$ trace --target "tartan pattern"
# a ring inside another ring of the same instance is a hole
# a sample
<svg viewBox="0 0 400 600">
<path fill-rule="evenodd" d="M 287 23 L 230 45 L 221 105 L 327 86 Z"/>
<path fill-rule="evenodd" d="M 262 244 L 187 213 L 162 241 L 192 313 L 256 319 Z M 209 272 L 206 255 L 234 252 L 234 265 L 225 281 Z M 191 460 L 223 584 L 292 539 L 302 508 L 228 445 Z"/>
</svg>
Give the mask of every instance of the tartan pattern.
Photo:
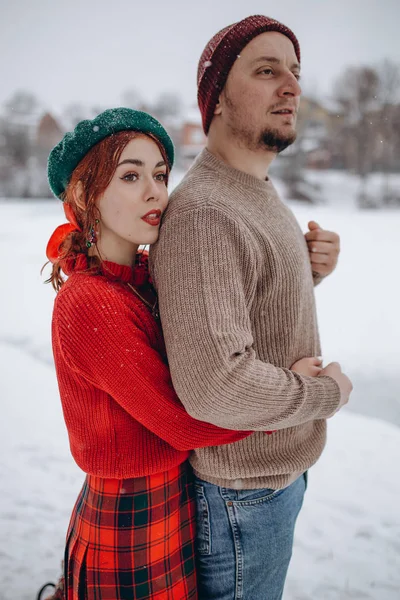
<svg viewBox="0 0 400 600">
<path fill-rule="evenodd" d="M 137 599 L 176 600 L 197 599 L 194 547 L 195 527 L 195 507 L 192 474 L 189 466 L 186 462 L 168 471 L 144 477 L 121 480 L 87 476 L 72 515 L 68 532 L 65 557 L 66 600 L 130 600 Z"/>
</svg>

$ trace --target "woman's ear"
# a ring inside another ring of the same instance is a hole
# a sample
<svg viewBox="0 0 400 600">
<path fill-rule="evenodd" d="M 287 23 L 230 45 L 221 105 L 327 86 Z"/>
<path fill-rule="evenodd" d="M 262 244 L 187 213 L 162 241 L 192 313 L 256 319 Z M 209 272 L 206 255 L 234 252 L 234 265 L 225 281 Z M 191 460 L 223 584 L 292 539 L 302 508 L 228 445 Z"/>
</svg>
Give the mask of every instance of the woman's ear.
<svg viewBox="0 0 400 600">
<path fill-rule="evenodd" d="M 85 208 L 83 196 L 84 194 L 83 185 L 81 181 L 78 181 L 78 182 L 73 192 L 74 198 L 74 200 L 79 209 L 83 211 L 85 210 Z"/>
</svg>

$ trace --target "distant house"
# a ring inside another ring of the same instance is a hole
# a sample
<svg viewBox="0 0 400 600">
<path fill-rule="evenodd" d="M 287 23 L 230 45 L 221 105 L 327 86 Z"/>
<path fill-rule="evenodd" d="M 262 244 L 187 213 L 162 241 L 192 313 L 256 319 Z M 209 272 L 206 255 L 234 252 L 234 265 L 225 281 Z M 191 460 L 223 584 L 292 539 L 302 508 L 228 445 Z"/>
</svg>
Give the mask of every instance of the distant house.
<svg viewBox="0 0 400 600">
<path fill-rule="evenodd" d="M 315 168 L 326 169 L 332 167 L 332 140 L 340 117 L 334 111 L 314 100 L 306 97 L 301 97 L 297 128 L 298 134 L 298 149 L 304 156 L 303 161 L 303 165 L 310 168 Z"/>
<path fill-rule="evenodd" d="M 38 123 L 36 133 L 36 144 L 39 149 L 44 151 L 48 154 L 53 147 L 62 139 L 64 132 L 60 125 L 52 115 L 47 112 L 41 118 Z"/>
<path fill-rule="evenodd" d="M 25 113 L 16 110 L 12 111 L 0 118 L 1 127 L 0 144 L 0 194 L 10 197 L 46 197 L 51 195 L 47 181 L 47 159 L 50 151 L 61 139 L 64 133 L 64 129 L 53 115 L 48 112 L 44 112 L 41 107 L 35 106 L 31 112 Z"/>
<path fill-rule="evenodd" d="M 179 149 L 179 159 L 180 165 L 183 169 L 187 169 L 204 147 L 207 139 L 203 131 L 200 112 L 198 108 L 192 108 L 184 115 L 181 126 Z"/>
<path fill-rule="evenodd" d="M 297 127 L 298 133 L 298 139 L 294 145 L 289 147 L 282 155 L 282 163 L 286 161 L 286 156 L 291 162 L 293 155 L 302 154 L 299 166 L 313 168 L 330 168 L 332 160 L 332 154 L 330 143 L 338 118 L 335 113 L 316 101 L 302 96 L 299 110 Z M 206 144 L 206 137 L 203 131 L 200 113 L 198 107 L 193 107 L 187 112 L 182 121 L 178 144 L 180 165 L 183 169 L 187 169 Z"/>
</svg>

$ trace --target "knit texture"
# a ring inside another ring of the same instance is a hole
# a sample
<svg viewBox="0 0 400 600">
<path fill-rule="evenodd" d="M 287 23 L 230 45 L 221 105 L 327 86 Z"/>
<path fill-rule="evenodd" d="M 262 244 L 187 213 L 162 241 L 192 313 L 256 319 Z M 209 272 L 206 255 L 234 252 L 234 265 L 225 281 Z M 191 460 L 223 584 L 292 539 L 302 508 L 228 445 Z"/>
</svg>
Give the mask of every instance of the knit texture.
<svg viewBox="0 0 400 600">
<path fill-rule="evenodd" d="M 143 133 L 151 133 L 159 140 L 165 149 L 171 168 L 174 161 L 174 147 L 171 139 L 161 124 L 153 117 L 147 113 L 127 108 L 114 108 L 106 110 L 91 120 L 84 120 L 78 123 L 73 132 L 66 133 L 61 141 L 51 151 L 48 161 L 48 179 L 50 188 L 56 197 L 60 197 L 66 189 L 74 170 L 90 149 L 105 138 L 118 132 L 131 130 Z"/>
<path fill-rule="evenodd" d="M 302 232 L 289 208 L 282 203 L 270 181 L 262 181 L 226 165 L 205 149 L 171 196 L 158 241 L 150 250 L 150 271 L 158 292 L 162 323 L 173 384 L 188 413 L 196 418 L 227 428 L 258 431 L 235 444 L 218 448 L 196 449 L 191 459 L 196 474 L 203 479 L 223 486 L 252 488 L 267 487 L 276 489 L 285 487 L 319 458 L 325 444 L 326 428 L 325 418 L 333 415 L 339 404 L 340 393 L 337 383 L 330 377 L 304 377 L 289 370 L 290 366 L 300 358 L 320 355 L 312 274 L 307 246 Z M 277 428 L 277 433 L 267 436 L 260 432 Z"/>
<path fill-rule="evenodd" d="M 142 301 L 132 292 L 127 284 L 136 282 L 131 268 L 108 262 L 103 263 L 103 274 L 96 275 L 85 272 L 86 258 L 80 255 L 68 279 L 56 297 L 52 321 L 53 351 L 64 416 L 68 431 L 72 455 L 77 463 L 86 473 L 102 477 L 123 478 L 137 477 L 165 471 L 183 462 L 193 447 L 229 443 L 241 439 L 248 434 L 222 430 L 212 425 L 197 421 L 188 415 L 174 392 L 166 362 L 165 349 L 160 327 Z"/>
<path fill-rule="evenodd" d="M 300 47 L 297 38 L 290 29 L 278 21 L 262 15 L 253 15 L 226 27 L 213 36 L 204 49 L 198 65 L 197 81 L 198 89 L 198 102 L 202 118 L 204 132 L 207 135 L 220 94 L 224 87 L 230 71 L 239 54 L 251 40 L 262 33 L 275 31 L 286 36 L 292 41 L 298 61 L 300 62 Z"/>
</svg>

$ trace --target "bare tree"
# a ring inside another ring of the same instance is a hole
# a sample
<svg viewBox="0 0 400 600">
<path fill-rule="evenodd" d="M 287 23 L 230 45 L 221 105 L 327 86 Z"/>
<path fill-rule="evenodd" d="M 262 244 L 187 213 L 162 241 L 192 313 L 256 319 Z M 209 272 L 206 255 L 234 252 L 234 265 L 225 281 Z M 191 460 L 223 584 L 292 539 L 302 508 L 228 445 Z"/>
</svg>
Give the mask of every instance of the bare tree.
<svg viewBox="0 0 400 600">
<path fill-rule="evenodd" d="M 84 105 L 80 103 L 75 102 L 66 106 L 63 112 L 63 119 L 68 129 L 72 129 L 82 120 L 90 118 L 89 110 Z"/>
<path fill-rule="evenodd" d="M 335 99 L 339 107 L 342 125 L 340 133 L 340 139 L 345 155 L 346 164 L 360 176 L 360 187 L 358 200 L 361 207 L 368 206 L 370 202 L 366 188 L 368 176 L 377 166 L 385 173 L 382 198 L 380 204 L 385 204 L 389 199 L 390 194 L 389 185 L 389 174 L 394 168 L 396 157 L 396 149 L 399 145 L 399 117 L 400 69 L 398 65 L 387 60 L 376 68 L 368 67 L 348 68 L 336 84 Z"/>
<path fill-rule="evenodd" d="M 152 108 L 153 112 L 158 119 L 163 120 L 170 118 L 178 116 L 182 110 L 182 102 L 180 96 L 174 93 L 170 92 L 165 92 L 160 95 L 155 103 Z"/>
<path fill-rule="evenodd" d="M 140 93 L 135 89 L 131 88 L 123 92 L 121 96 L 121 100 L 122 106 L 136 110 L 146 110 L 146 104 L 143 99 Z"/>
<path fill-rule="evenodd" d="M 7 122 L 3 133 L 5 144 L 5 148 L 7 152 L 7 157 L 11 165 L 18 168 L 27 166 L 32 150 L 32 145 L 28 133 L 22 129 L 12 129 Z"/>
<path fill-rule="evenodd" d="M 39 101 L 31 92 L 20 90 L 15 92 L 9 100 L 5 103 L 4 107 L 6 115 L 12 115 L 13 113 L 16 115 L 28 115 L 33 113 L 38 110 L 39 106 Z"/>
<path fill-rule="evenodd" d="M 359 196 L 359 201 L 361 205 L 365 204 L 367 198 L 366 193 L 366 183 L 368 175 L 372 169 L 372 165 L 375 141 L 375 127 L 371 116 L 376 110 L 378 106 L 379 78 L 378 74 L 372 67 L 349 67 L 337 83 L 335 97 L 343 117 L 343 140 L 347 155 L 348 162 L 355 170 L 360 177 L 361 185 Z"/>
<path fill-rule="evenodd" d="M 19 167 L 26 167 L 32 152 L 32 143 L 33 121 L 39 109 L 39 101 L 34 95 L 26 91 L 17 91 L 13 95 L 4 105 L 4 117 L 2 128 L 2 134 L 4 138 L 8 161 L 14 166 Z"/>
<path fill-rule="evenodd" d="M 35 136 L 40 105 L 39 101 L 31 92 L 21 90 L 14 93 L 3 106 L 0 135 L 3 141 L 0 148 L 2 168 L 1 173 L 1 182 L 4 193 L 8 196 L 30 197 L 31 169 L 35 151 Z"/>
<path fill-rule="evenodd" d="M 390 187 L 390 174 L 395 171 L 396 163 L 396 156 L 398 153 L 400 142 L 400 65 L 388 60 L 384 60 L 379 68 L 380 88 L 379 100 L 381 104 L 380 117 L 381 142 L 382 146 L 381 160 L 382 170 L 384 175 L 383 180 L 383 199 L 385 203 L 390 203 L 392 199 Z"/>
</svg>

